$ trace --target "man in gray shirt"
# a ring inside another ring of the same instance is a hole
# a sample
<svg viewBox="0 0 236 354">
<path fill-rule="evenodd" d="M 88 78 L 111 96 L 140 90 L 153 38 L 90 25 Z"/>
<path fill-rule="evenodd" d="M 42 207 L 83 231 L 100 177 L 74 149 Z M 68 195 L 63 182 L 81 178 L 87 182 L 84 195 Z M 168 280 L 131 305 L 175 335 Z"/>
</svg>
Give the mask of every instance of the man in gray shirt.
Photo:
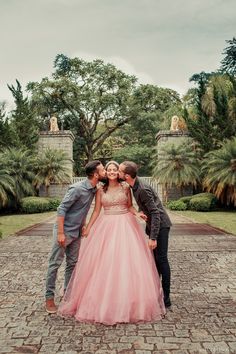
<svg viewBox="0 0 236 354">
<path fill-rule="evenodd" d="M 53 233 L 53 245 L 50 257 L 49 262 L 46 280 L 46 291 L 45 295 L 46 301 L 45 305 L 47 313 L 54 313 L 58 310 L 54 301 L 55 287 L 58 270 L 62 263 L 65 255 L 66 255 L 66 262 L 64 288 L 65 290 L 69 282 L 72 273 L 78 258 L 80 242 L 81 231 L 86 219 L 86 217 L 97 189 L 96 187 L 97 183 L 105 178 L 106 174 L 105 168 L 100 161 L 96 160 L 88 163 L 85 168 L 87 178 L 81 182 L 76 183 L 70 186 L 64 198 L 58 208 L 57 217 L 57 222 L 54 226 Z"/>
<path fill-rule="evenodd" d="M 143 183 L 137 176 L 138 167 L 133 161 L 125 161 L 119 165 L 119 175 L 120 179 L 125 180 L 131 187 L 136 201 L 140 210 L 147 216 L 146 225 L 146 232 L 149 236 L 148 246 L 153 251 L 156 265 L 158 272 L 162 279 L 162 284 L 164 295 L 164 302 L 166 307 L 171 307 L 170 294 L 170 280 L 171 274 L 168 259 L 168 242 L 170 227 L 172 224 L 169 217 L 164 208 L 158 196 L 150 185 Z"/>
</svg>

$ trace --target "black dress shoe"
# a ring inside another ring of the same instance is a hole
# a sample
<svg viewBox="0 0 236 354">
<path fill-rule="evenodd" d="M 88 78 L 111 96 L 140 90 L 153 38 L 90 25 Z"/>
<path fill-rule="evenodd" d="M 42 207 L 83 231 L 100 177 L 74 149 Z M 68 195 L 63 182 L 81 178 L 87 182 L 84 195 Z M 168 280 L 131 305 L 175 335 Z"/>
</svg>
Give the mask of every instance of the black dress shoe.
<svg viewBox="0 0 236 354">
<path fill-rule="evenodd" d="M 166 299 L 164 299 L 164 303 L 166 308 L 172 307 L 171 306 L 171 302 L 169 297 Z"/>
</svg>

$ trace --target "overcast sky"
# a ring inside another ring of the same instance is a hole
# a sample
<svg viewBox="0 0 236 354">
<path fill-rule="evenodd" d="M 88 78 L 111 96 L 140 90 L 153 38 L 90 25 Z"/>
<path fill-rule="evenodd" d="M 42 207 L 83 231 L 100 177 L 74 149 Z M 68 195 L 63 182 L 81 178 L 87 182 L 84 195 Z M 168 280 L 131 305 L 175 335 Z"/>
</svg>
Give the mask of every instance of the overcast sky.
<svg viewBox="0 0 236 354">
<path fill-rule="evenodd" d="M 62 53 L 70 57 L 81 57 L 87 60 L 100 58 L 107 62 L 111 62 L 124 71 L 136 75 L 141 83 L 150 83 L 174 89 L 181 94 L 185 93 L 190 85 L 188 81 L 192 74 L 202 71 L 212 71 L 219 68 L 223 50 L 227 45 L 225 41 L 236 36 L 236 0 L 231 0 L 0 0 L 0 29 L 1 37 L 0 72 L 0 101 L 6 100 L 11 103 L 12 97 L 6 84 L 15 84 L 16 77 L 24 86 L 28 81 L 40 81 L 43 77 L 51 75 L 53 68 L 53 62 L 57 54 Z"/>
</svg>

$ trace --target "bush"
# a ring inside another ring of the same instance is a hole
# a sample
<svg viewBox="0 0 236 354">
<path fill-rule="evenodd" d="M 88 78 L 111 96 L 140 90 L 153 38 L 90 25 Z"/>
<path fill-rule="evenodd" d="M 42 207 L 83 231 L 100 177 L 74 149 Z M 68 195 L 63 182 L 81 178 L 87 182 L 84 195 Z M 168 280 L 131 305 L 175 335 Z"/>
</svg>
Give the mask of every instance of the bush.
<svg viewBox="0 0 236 354">
<path fill-rule="evenodd" d="M 199 211 L 210 211 L 212 208 L 212 202 L 211 198 L 205 197 L 207 196 L 201 196 L 203 197 L 191 198 L 189 206 L 190 210 Z"/>
<path fill-rule="evenodd" d="M 177 200 L 182 202 L 186 205 L 186 209 L 189 209 L 190 200 L 194 197 L 192 195 L 190 196 L 181 197 L 181 198 Z"/>
<path fill-rule="evenodd" d="M 49 210 L 56 211 L 61 202 L 62 201 L 58 198 L 47 198 L 48 202 L 49 200 L 50 207 L 51 209 Z"/>
<path fill-rule="evenodd" d="M 2 231 L 0 229 L 0 240 L 2 237 Z"/>
<path fill-rule="evenodd" d="M 186 202 L 185 204 L 183 201 L 179 200 L 176 201 L 172 201 L 168 203 L 167 202 L 167 207 L 171 210 L 186 210 L 187 208 Z"/>
<path fill-rule="evenodd" d="M 59 205 L 61 201 L 57 198 L 34 197 L 27 197 L 22 199 L 21 204 L 21 211 L 24 213 L 29 213 L 27 214 L 34 213 L 39 213 L 49 211 L 55 211 Z"/>
<path fill-rule="evenodd" d="M 210 193 L 200 193 L 195 195 L 194 195 L 191 200 L 189 206 L 190 210 L 207 211 L 214 209 L 217 203 L 217 199 L 214 194 Z"/>
</svg>

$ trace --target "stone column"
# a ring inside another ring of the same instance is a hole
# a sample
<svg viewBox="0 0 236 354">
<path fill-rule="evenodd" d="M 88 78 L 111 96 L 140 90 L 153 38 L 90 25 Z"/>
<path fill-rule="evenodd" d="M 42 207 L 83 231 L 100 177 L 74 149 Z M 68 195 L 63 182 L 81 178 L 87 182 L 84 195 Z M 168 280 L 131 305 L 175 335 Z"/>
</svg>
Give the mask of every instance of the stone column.
<svg viewBox="0 0 236 354">
<path fill-rule="evenodd" d="M 49 148 L 57 150 L 61 150 L 65 152 L 68 158 L 66 165 L 67 166 L 72 182 L 73 170 L 73 162 L 74 164 L 73 155 L 73 142 L 75 138 L 72 132 L 68 130 L 52 131 L 40 132 L 38 143 L 38 150 L 39 154 Z M 68 184 L 64 185 L 52 184 L 49 189 L 50 196 L 62 197 L 68 187 Z M 40 196 L 44 196 L 45 194 L 44 188 L 41 188 L 40 192 Z"/>
</svg>

